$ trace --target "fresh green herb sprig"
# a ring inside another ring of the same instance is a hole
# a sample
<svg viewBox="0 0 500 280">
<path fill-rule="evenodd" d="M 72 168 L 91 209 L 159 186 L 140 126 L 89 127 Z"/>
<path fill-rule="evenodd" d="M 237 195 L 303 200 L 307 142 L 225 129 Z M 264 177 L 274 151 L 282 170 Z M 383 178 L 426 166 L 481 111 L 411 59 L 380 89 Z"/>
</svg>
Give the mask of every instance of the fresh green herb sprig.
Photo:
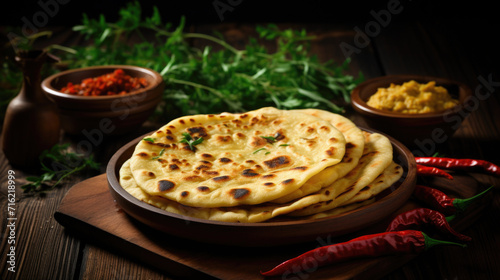
<svg viewBox="0 0 500 280">
<path fill-rule="evenodd" d="M 205 138 L 201 137 L 194 139 L 192 137 L 189 133 L 182 133 L 183 136 L 180 142 L 180 143 L 184 143 L 189 145 L 190 150 L 195 151 L 196 151 L 196 147 L 195 146 L 203 142 Z"/>
<path fill-rule="evenodd" d="M 254 154 L 258 153 L 260 151 L 268 150 L 265 148 L 260 148 L 256 150 L 252 153 Z M 267 155 L 269 152 L 266 152 Z"/>
<path fill-rule="evenodd" d="M 266 140 L 269 144 L 273 144 L 278 141 L 279 134 L 276 135 L 278 136 L 259 136 L 262 138 Z M 280 146 L 289 146 L 289 144 L 285 144 L 287 143 L 283 144 L 278 145 Z"/>
<path fill-rule="evenodd" d="M 278 141 L 277 136 L 259 136 L 262 138 L 266 140 L 269 144 L 273 144 Z M 256 150 L 252 153 L 255 154 L 259 152 L 259 151 L 268 150 L 265 148 L 260 148 Z M 281 144 L 280 143 L 279 147 L 286 147 L 290 145 L 291 144 L 285 143 Z M 265 155 L 270 154 L 270 151 L 267 151 L 265 154 Z"/>
<path fill-rule="evenodd" d="M 165 151 L 165 149 L 161 149 L 161 150 L 158 156 L 153 157 L 152 159 L 154 160 L 159 159 L 162 155 L 163 157 L 163 155 Z"/>
<path fill-rule="evenodd" d="M 33 176 L 27 177 L 28 183 L 20 187 L 26 192 L 24 193 L 43 193 L 52 189 L 59 185 L 63 180 L 71 176 L 88 169 L 93 169 L 97 170 L 100 168 L 100 164 L 95 161 L 92 155 L 88 156 L 85 156 L 68 151 L 69 144 L 56 144 L 51 149 L 43 151 L 40 156 L 41 170 L 42 174 L 39 176 Z"/>
<path fill-rule="evenodd" d="M 269 143 L 271 144 L 277 141 L 276 137 L 270 136 L 259 136 L 264 139 Z"/>
<path fill-rule="evenodd" d="M 339 66 L 330 61 L 321 63 L 316 56 L 310 54 L 310 43 L 315 39 L 303 30 L 280 30 L 276 24 L 256 27 L 258 38 L 250 38 L 243 49 L 235 48 L 219 35 L 185 32 L 186 23 L 183 17 L 176 28 L 170 23 L 163 23 L 158 9 L 154 6 L 151 17 L 143 17 L 139 2 L 132 2 L 119 10 L 119 19 L 115 22 L 108 22 L 103 15 L 96 19 L 91 19 L 84 14 L 82 24 L 73 28 L 94 44 L 72 48 L 73 50 L 60 55 L 71 68 L 107 64 L 129 64 L 152 68 L 161 73 L 168 85 L 164 93 L 164 102 L 158 106 L 157 121 L 166 121 L 178 116 L 203 113 L 240 112 L 256 109 L 266 106 L 273 106 L 281 109 L 318 108 L 338 113 L 344 112 L 341 105 L 349 101 L 350 91 L 363 79 L 343 74 L 349 63 L 348 59 Z M 265 45 L 275 45 L 275 52 L 269 52 Z M 142 38 L 131 43 L 128 38 Z M 202 47 L 192 46 L 195 41 Z"/>
</svg>

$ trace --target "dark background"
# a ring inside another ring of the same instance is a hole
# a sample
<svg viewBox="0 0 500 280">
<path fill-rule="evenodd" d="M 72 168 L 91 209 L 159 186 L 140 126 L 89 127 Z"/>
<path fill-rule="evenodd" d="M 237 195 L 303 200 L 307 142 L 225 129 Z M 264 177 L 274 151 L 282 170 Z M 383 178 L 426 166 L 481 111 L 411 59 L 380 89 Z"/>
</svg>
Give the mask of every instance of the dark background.
<svg viewBox="0 0 500 280">
<path fill-rule="evenodd" d="M 176 23 L 183 14 L 189 22 L 198 23 L 216 23 L 221 21 L 214 5 L 235 4 L 230 11 L 226 11 L 223 15 L 223 22 L 310 22 L 341 23 L 371 20 L 370 11 L 378 11 L 386 8 L 389 3 L 397 0 L 350 1 L 307 0 L 303 1 L 292 0 L 288 1 L 258 0 L 220 0 L 172 1 L 146 0 L 140 2 L 145 15 L 150 15 L 152 5 L 157 6 L 160 10 L 164 21 Z M 50 16 L 48 25 L 62 25 L 71 26 L 80 24 L 83 12 L 93 19 L 104 13 L 109 22 L 116 19 L 119 8 L 128 1 L 102 1 L 90 0 L 86 1 L 68 0 L 52 0 L 16 1 L 10 0 L 4 3 L 0 13 L 0 25 L 19 26 L 24 24 L 22 19 L 25 18 L 31 21 L 36 13 L 43 10 L 43 5 L 51 7 L 56 4 L 59 11 Z M 492 3 L 484 0 L 476 1 L 442 1 L 420 0 L 399 0 L 400 5 L 404 7 L 404 15 L 394 20 L 446 20 L 455 21 L 496 22 L 497 10 Z"/>
<path fill-rule="evenodd" d="M 443 30 L 451 37 L 457 39 L 469 53 L 486 56 L 493 66 L 500 62 L 500 45 L 498 38 L 500 23 L 497 10 L 493 1 L 477 0 L 473 1 L 397 0 L 349 1 L 308 0 L 304 1 L 292 0 L 287 1 L 279 0 L 202 0 L 180 1 L 143 0 L 140 4 L 144 18 L 152 15 L 153 5 L 158 7 L 164 23 L 171 23 L 175 27 L 183 15 L 186 20 L 186 26 L 220 23 L 300 23 L 341 24 L 349 30 L 358 26 L 362 27 L 374 19 L 372 14 L 388 9 L 389 4 L 396 3 L 403 8 L 402 13 L 391 16 L 390 27 L 406 21 L 417 22 Z M 47 24 L 38 30 L 44 27 L 61 26 L 71 27 L 82 23 L 83 14 L 96 20 L 101 14 L 105 16 L 107 22 L 114 22 L 119 18 L 118 11 L 130 1 L 117 1 L 89 0 L 85 1 L 69 0 L 40 0 L 24 1 L 8 0 L 0 10 L 0 27 L 10 26 L 0 29 L 0 43 L 5 46 L 9 39 L 7 34 L 26 35 L 18 29 L 26 26 L 26 21 L 33 24 L 37 15 L 44 14 L 47 18 Z M 218 15 L 217 8 L 222 9 L 224 5 L 230 8 L 222 13 L 223 19 Z M 48 8 L 57 12 L 44 11 Z"/>
</svg>

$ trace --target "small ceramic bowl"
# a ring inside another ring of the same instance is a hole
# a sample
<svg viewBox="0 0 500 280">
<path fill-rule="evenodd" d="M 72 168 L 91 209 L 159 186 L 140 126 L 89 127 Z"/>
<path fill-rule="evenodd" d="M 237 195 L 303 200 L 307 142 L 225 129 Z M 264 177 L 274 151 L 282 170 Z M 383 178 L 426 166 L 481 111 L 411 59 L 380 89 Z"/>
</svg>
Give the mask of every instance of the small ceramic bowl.
<svg viewBox="0 0 500 280">
<path fill-rule="evenodd" d="M 353 109 L 362 116 L 368 126 L 386 133 L 395 138 L 410 148 L 420 148 L 423 154 L 434 153 L 433 148 L 447 141 L 459 127 L 467 114 L 467 103 L 471 101 L 472 91 L 468 86 L 460 82 L 444 78 L 426 76 L 406 75 L 391 75 L 389 76 L 383 76 L 367 80 L 358 85 L 351 93 L 351 102 Z M 459 100 L 459 104 L 453 108 L 442 112 L 434 113 L 412 114 L 399 113 L 382 110 L 371 107 L 366 103 L 369 99 L 371 95 L 375 94 L 378 88 L 384 88 L 389 87 L 391 83 L 399 85 L 414 79 L 417 83 L 426 83 L 431 81 L 435 81 L 437 86 L 442 86 L 446 88 L 451 96 Z"/>
<path fill-rule="evenodd" d="M 91 134 L 98 130 L 105 135 L 114 135 L 126 133 L 134 130 L 141 126 L 151 115 L 162 98 L 163 91 L 165 86 L 163 79 L 159 73 L 150 69 L 136 66 L 124 65 L 109 65 L 105 66 L 96 66 L 64 71 L 48 77 L 42 81 L 42 88 L 50 100 L 56 104 L 59 110 L 62 129 L 68 134 L 74 135 Z M 81 96 L 64 93 L 59 90 L 71 82 L 76 85 L 86 78 L 95 77 L 110 73 L 117 69 L 123 69 L 125 74 L 135 77 L 143 77 L 148 81 L 148 85 L 144 88 L 122 95 L 96 96 Z"/>
</svg>

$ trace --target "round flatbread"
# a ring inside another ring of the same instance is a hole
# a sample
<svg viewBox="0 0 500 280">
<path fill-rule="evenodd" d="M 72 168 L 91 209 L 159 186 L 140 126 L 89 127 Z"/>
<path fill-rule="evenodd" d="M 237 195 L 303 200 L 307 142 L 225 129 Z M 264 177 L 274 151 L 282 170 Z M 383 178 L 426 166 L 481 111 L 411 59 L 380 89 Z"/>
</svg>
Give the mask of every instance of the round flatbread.
<svg viewBox="0 0 500 280">
<path fill-rule="evenodd" d="M 158 196 L 152 196 L 140 188 L 134 178 L 130 168 L 130 160 L 127 160 L 120 169 L 120 184 L 126 191 L 139 200 L 171 213 L 178 214 L 184 216 L 208 220 L 228 222 L 251 223 L 263 222 L 272 218 L 291 212 L 296 209 L 299 209 L 318 201 L 316 197 L 314 200 L 303 199 L 296 202 L 282 205 L 267 204 L 257 205 L 244 205 L 232 207 L 217 207 L 213 208 L 193 207 L 187 206 L 171 200 Z"/>
<path fill-rule="evenodd" d="M 286 111 L 267 107 L 261 109 L 240 114 L 225 113 L 216 115 L 199 115 L 182 117 L 172 121 L 138 143 L 130 160 L 130 170 L 138 186 L 149 195 L 164 198 L 192 207 L 228 207 L 240 205 L 254 205 L 277 199 L 295 191 L 313 176 L 328 167 L 339 163 L 344 158 L 346 142 L 344 135 L 329 122 L 320 118 L 304 113 Z"/>
<path fill-rule="evenodd" d="M 309 216 L 305 216 L 304 219 L 319 219 L 334 216 L 340 215 L 373 203 L 375 202 L 375 198 L 372 198 L 367 200 L 341 206 L 322 212 Z"/>
<path fill-rule="evenodd" d="M 394 162 L 392 162 L 382 173 L 369 184 L 363 188 L 351 198 L 341 203 L 337 202 L 338 205 L 328 210 L 323 210 L 323 211 L 313 215 L 307 216 L 307 219 L 317 219 L 341 214 L 370 204 L 375 202 L 375 196 L 391 186 L 401 178 L 403 174 L 403 168 Z M 319 204 L 329 205 L 334 201 L 326 201 Z M 330 207 L 324 207 L 325 209 Z"/>
<path fill-rule="evenodd" d="M 265 203 L 257 205 L 243 205 L 232 207 L 217 207 L 213 208 L 195 207 L 186 206 L 174 201 L 158 196 L 152 196 L 142 190 L 137 184 L 130 169 L 130 160 L 124 164 L 120 170 L 120 183 L 124 189 L 140 200 L 169 212 L 191 217 L 203 219 L 230 222 L 237 222 L 248 223 L 263 222 L 276 217 L 292 213 L 297 210 L 305 209 L 311 205 L 320 204 L 324 201 L 328 201 L 328 196 L 320 192 L 308 195 L 288 203 L 281 204 L 271 203 Z M 342 208 L 346 204 L 352 204 L 352 207 L 366 205 L 359 203 L 362 197 L 370 200 L 376 190 L 382 191 L 381 185 L 386 184 L 392 184 L 397 176 L 393 176 L 392 173 L 401 173 L 399 168 L 391 168 L 394 163 L 377 176 L 373 177 L 375 181 L 367 182 L 368 190 L 361 188 L 357 193 L 353 193 L 350 199 L 345 199 L 345 203 L 337 203 L 339 210 L 326 210 L 322 212 L 316 218 L 333 215 L 343 210 L 355 209 L 351 207 Z M 387 148 L 384 141 L 385 137 L 379 134 L 372 135 L 365 133 L 367 142 L 365 152 L 361 162 L 365 167 L 370 166 L 374 167 L 379 163 L 381 168 L 384 164 L 385 154 L 390 151 L 382 152 L 380 156 L 375 150 Z M 352 173 L 349 178 L 354 179 L 360 177 Z M 365 172 L 367 168 L 359 168 L 358 172 Z M 337 193 L 342 193 L 342 190 L 338 190 Z M 350 186 L 348 183 L 343 186 Z M 392 178 L 390 181 L 386 177 Z M 364 195 L 369 193 L 369 197 Z"/>
<path fill-rule="evenodd" d="M 365 146 L 363 154 L 356 167 L 343 177 L 335 182 L 331 185 L 322 189 L 314 195 L 320 196 L 320 202 L 290 213 L 293 216 L 304 216 L 311 215 L 338 207 L 350 199 L 358 192 L 377 178 L 393 161 L 393 156 L 392 145 L 388 138 L 378 133 L 370 133 L 363 131 L 365 138 Z"/>
<path fill-rule="evenodd" d="M 403 174 L 403 168 L 393 161 L 378 177 L 369 184 L 363 188 L 357 193 L 352 197 L 339 205 L 339 206 L 343 206 L 371 199 L 372 198 L 377 195 L 391 186 L 401 178 Z"/>
<path fill-rule="evenodd" d="M 356 166 L 363 153 L 365 139 L 361 129 L 346 117 L 323 110 L 315 109 L 300 109 L 290 111 L 304 113 L 321 118 L 329 122 L 341 132 L 342 132 L 346 140 L 345 155 L 340 163 L 326 168 L 306 182 L 297 190 L 285 196 L 275 200 L 272 202 L 281 203 L 285 203 L 315 192 L 322 188 L 330 185 L 338 179 L 343 177 Z"/>
</svg>

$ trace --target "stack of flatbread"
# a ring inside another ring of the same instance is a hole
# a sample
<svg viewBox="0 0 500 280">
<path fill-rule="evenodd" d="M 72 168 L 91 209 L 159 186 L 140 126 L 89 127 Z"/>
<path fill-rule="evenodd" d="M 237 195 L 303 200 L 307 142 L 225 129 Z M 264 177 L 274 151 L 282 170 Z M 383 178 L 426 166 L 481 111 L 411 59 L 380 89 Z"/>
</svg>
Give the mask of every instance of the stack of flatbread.
<svg viewBox="0 0 500 280">
<path fill-rule="evenodd" d="M 388 138 L 380 134 L 363 131 L 348 119 L 338 114 L 316 109 L 284 110 L 267 107 L 261 109 L 240 114 L 226 113 L 210 115 L 192 115 L 173 120 L 139 142 L 136 146 L 132 157 L 125 162 L 120 170 L 120 183 L 124 189 L 138 199 L 169 212 L 197 218 L 219 221 L 248 223 L 263 222 L 277 217 L 295 219 L 315 219 L 339 214 L 373 202 L 375 196 L 399 180 L 404 169 L 393 161 L 392 146 Z"/>
</svg>

